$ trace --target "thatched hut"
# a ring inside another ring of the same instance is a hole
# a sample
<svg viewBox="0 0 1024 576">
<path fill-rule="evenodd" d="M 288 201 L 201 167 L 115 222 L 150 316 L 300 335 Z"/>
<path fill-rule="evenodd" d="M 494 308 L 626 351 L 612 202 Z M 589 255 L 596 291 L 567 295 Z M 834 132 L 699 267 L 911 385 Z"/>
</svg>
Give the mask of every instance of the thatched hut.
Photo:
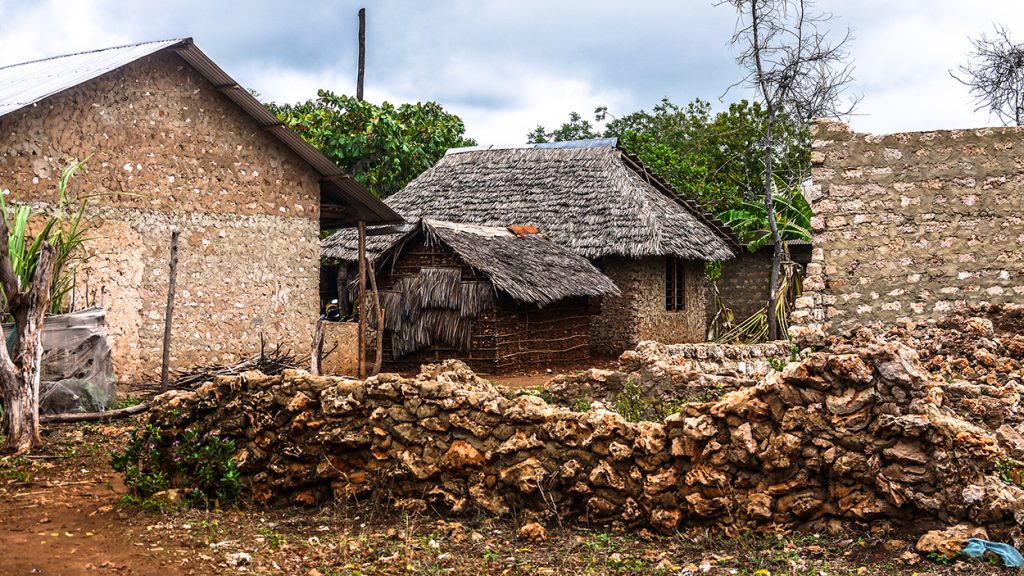
<svg viewBox="0 0 1024 576">
<path fill-rule="evenodd" d="M 385 202 L 409 221 L 427 218 L 485 226 L 501 226 L 511 223 L 535 226 L 546 233 L 552 241 L 589 260 L 617 285 L 622 295 L 603 299 L 600 313 L 591 322 L 591 345 L 596 353 L 616 354 L 647 338 L 669 343 L 704 340 L 706 312 L 702 283 L 704 262 L 732 258 L 738 247 L 729 229 L 694 203 L 679 196 L 674 189 L 644 166 L 636 157 L 623 152 L 614 138 L 512 147 L 476 147 L 450 150 L 441 160 Z M 355 247 L 354 233 L 342 231 L 323 241 L 323 254 L 329 258 L 345 259 Z M 395 244 L 400 235 L 371 236 L 368 245 L 371 256 Z"/>
<path fill-rule="evenodd" d="M 535 229 L 527 227 L 493 228 L 424 220 L 375 257 L 383 319 L 384 359 L 389 370 L 415 369 L 422 363 L 449 358 L 461 358 L 476 370 L 497 373 L 587 359 L 589 355 L 590 324 L 601 297 L 620 295 L 614 284 L 588 261 L 552 242 Z M 355 260 L 355 252 L 342 255 Z"/>
</svg>

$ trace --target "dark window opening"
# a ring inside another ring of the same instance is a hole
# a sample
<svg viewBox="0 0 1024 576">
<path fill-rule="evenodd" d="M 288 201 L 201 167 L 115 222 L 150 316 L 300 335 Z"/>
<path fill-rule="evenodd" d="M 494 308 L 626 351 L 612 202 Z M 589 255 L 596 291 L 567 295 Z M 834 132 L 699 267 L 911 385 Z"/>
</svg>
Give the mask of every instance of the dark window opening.
<svg viewBox="0 0 1024 576">
<path fill-rule="evenodd" d="M 665 290 L 665 309 L 668 311 L 681 311 L 685 310 L 685 262 L 677 258 L 670 257 L 666 257 Z"/>
</svg>

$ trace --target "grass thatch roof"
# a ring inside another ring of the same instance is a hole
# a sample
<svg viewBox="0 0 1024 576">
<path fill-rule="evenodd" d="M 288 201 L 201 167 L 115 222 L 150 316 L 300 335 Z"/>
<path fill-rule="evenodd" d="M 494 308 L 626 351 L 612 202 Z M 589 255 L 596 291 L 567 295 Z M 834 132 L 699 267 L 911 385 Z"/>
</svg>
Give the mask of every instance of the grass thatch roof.
<svg viewBox="0 0 1024 576">
<path fill-rule="evenodd" d="M 692 203 L 680 198 L 670 186 L 647 170 L 639 160 L 622 152 L 613 139 L 508 148 L 469 148 L 452 150 L 435 165 L 385 202 L 409 221 L 424 218 L 486 226 L 533 225 L 548 234 L 553 241 L 588 259 L 617 255 L 635 258 L 666 255 L 695 260 L 718 260 L 732 258 L 737 246 L 727 227 Z M 355 260 L 355 234 L 343 230 L 323 241 L 324 256 Z M 371 257 L 397 239 L 378 235 L 367 242 Z"/>
<path fill-rule="evenodd" d="M 428 243 L 436 242 L 451 248 L 465 263 L 486 275 L 497 288 L 519 301 L 533 303 L 542 306 L 569 297 L 621 295 L 614 283 L 587 260 L 569 251 L 539 234 L 514 234 L 507 229 L 457 224 L 424 219 L 422 226 Z"/>
</svg>

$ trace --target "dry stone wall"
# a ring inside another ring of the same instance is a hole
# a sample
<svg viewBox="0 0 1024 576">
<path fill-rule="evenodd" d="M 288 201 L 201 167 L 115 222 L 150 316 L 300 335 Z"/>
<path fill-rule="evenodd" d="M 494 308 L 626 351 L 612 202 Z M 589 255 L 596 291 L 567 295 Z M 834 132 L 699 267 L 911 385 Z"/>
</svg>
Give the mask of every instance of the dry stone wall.
<svg viewBox="0 0 1024 576">
<path fill-rule="evenodd" d="M 181 229 L 177 295 L 171 362 L 173 368 L 233 360 L 257 350 L 261 332 L 269 342 L 300 351 L 308 349 L 318 304 L 319 177 L 307 164 L 267 133 L 175 54 L 165 51 L 48 98 L 37 105 L 0 117 L 0 187 L 12 191 L 8 198 L 41 206 L 54 201 L 61 169 L 71 161 L 88 157 L 87 172 L 74 178 L 74 192 L 94 195 L 88 219 L 97 227 L 88 246 L 92 258 L 79 274 L 76 304 L 105 306 L 116 372 L 121 380 L 145 380 L 158 373 L 168 277 L 167 264 L 171 228 Z"/>
<path fill-rule="evenodd" d="M 813 187 L 809 195 L 815 212 L 813 256 L 793 320 L 798 324 L 816 325 L 835 332 L 859 323 L 925 319 L 967 309 L 972 304 L 1024 302 L 1024 135 L 1022 128 L 994 128 L 876 135 L 856 133 L 843 123 L 825 122 L 813 126 Z"/>
<path fill-rule="evenodd" d="M 550 405 L 537 396 L 509 397 L 456 361 L 426 367 L 415 379 L 386 373 L 361 382 L 312 376 L 294 371 L 271 377 L 256 373 L 214 379 L 194 391 L 172 391 L 156 398 L 150 422 L 164 429 L 167 443 L 186 427 L 235 438 L 240 449 L 235 459 L 257 501 L 310 505 L 357 498 L 383 498 L 400 509 L 435 510 L 453 514 L 479 513 L 617 523 L 671 531 L 685 526 L 718 525 L 733 530 L 757 526 L 821 528 L 837 521 L 892 521 L 910 525 L 929 520 L 985 524 L 991 537 L 1020 544 L 1024 539 L 1024 489 L 1002 482 L 996 465 L 1009 453 L 998 435 L 963 419 L 943 405 L 942 384 L 929 379 L 912 348 L 863 335 L 857 346 L 838 344 L 714 402 L 688 404 L 661 422 L 627 422 L 617 412 L 596 408 L 581 413 Z"/>
</svg>

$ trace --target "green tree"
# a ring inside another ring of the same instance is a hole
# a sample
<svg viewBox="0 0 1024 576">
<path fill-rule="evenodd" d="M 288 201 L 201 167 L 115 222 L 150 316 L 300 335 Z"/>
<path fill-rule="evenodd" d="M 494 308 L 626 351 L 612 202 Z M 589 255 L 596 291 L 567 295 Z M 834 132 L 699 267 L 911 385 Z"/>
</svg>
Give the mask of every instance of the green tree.
<svg viewBox="0 0 1024 576">
<path fill-rule="evenodd" d="M 592 124 L 575 111 L 569 113 L 569 121 L 563 124 L 558 128 L 549 132 L 542 125 L 538 125 L 534 130 L 527 134 L 528 143 L 535 143 L 558 142 L 599 138 L 601 134 L 595 130 Z"/>
<path fill-rule="evenodd" d="M 316 99 L 301 103 L 280 105 L 273 103 L 267 105 L 283 122 L 381 198 L 398 191 L 437 161 L 450 148 L 476 145 L 475 141 L 465 137 L 465 125 L 459 117 L 446 111 L 436 102 L 395 105 L 385 102 L 380 105 L 320 89 Z"/>
<path fill-rule="evenodd" d="M 715 113 L 710 103 L 697 99 L 685 105 L 679 105 L 666 98 L 651 109 L 638 111 L 613 119 L 604 106 L 595 110 L 595 121 L 607 121 L 603 133 L 599 133 L 575 112 L 558 130 L 547 132 L 541 125 L 528 135 L 531 143 L 600 137 L 616 137 L 627 152 L 635 154 L 654 172 L 674 186 L 683 196 L 697 201 L 702 207 L 716 214 L 735 208 L 752 199 L 763 184 L 764 167 L 760 152 L 766 129 L 766 113 L 761 105 L 744 100 L 730 105 L 726 110 Z M 805 127 L 799 124 L 782 122 L 776 129 L 784 134 L 777 145 L 784 175 L 798 182 L 809 175 L 809 135 Z"/>
</svg>

